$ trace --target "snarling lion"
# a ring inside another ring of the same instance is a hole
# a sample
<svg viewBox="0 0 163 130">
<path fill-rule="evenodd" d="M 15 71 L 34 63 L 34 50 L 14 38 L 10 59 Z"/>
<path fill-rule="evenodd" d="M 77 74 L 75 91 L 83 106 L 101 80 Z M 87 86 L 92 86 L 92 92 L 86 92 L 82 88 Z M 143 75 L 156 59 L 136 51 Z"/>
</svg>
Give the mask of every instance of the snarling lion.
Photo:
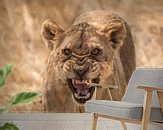
<svg viewBox="0 0 163 130">
<path fill-rule="evenodd" d="M 110 89 L 111 93 L 114 100 L 121 100 L 125 92 L 127 84 L 132 73 L 135 68 L 135 53 L 134 46 L 130 29 L 127 23 L 121 18 L 115 14 L 111 14 L 105 11 L 90 11 L 92 12 L 85 13 L 76 18 L 73 24 L 69 28 L 65 30 L 62 26 L 53 21 L 49 19 L 44 22 L 42 26 L 42 35 L 44 40 L 50 51 L 45 71 L 44 80 L 45 91 L 44 104 L 47 112 L 84 112 L 84 105 L 88 100 L 92 99 L 95 92 L 95 87 L 90 85 L 90 83 L 103 84 L 118 86 L 118 89 Z M 96 99 L 104 99 L 109 100 L 110 98 L 107 89 L 98 87 L 96 93 Z"/>
</svg>

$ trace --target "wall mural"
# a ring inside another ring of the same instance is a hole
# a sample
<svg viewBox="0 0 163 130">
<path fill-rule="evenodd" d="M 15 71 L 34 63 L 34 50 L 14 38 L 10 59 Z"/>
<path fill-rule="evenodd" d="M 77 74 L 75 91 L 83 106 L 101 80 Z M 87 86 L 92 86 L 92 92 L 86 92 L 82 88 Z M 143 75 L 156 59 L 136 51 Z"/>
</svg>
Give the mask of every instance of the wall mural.
<svg viewBox="0 0 163 130">
<path fill-rule="evenodd" d="M 26 94 L 28 98 L 32 99 L 38 97 L 31 104 L 14 106 L 8 109 L 9 112 L 85 112 L 84 105 L 88 100 L 93 99 L 121 100 L 126 90 L 127 84 L 132 73 L 136 67 L 163 66 L 163 48 L 162 44 L 163 24 L 163 19 L 161 16 L 163 2 L 159 1 L 147 0 L 141 1 L 141 0 L 126 2 L 117 0 L 85 1 L 66 0 L 60 1 L 48 1 L 42 0 L 36 1 L 20 0 L 3 0 L 0 4 L 1 8 L 0 19 L 0 59 L 0 66 L 1 68 L 7 64 L 13 64 L 10 74 L 7 74 L 7 79 L 0 92 L 1 97 L 4 97 L 0 101 L 0 106 L 11 100 L 17 93 Z M 24 101 L 25 99 L 20 98 Z"/>
</svg>

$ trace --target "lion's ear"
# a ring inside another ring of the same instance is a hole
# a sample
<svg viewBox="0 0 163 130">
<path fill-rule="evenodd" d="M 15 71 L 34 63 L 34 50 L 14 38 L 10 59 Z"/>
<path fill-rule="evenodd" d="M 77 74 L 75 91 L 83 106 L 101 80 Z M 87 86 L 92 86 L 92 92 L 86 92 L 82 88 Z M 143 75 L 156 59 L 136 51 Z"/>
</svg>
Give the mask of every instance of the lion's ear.
<svg viewBox="0 0 163 130">
<path fill-rule="evenodd" d="M 120 47 L 123 43 L 123 41 L 126 36 L 126 28 L 124 22 L 120 19 L 115 19 L 117 20 L 113 20 L 111 21 L 107 24 L 101 28 L 100 33 L 106 37 L 107 37 L 108 40 L 111 41 L 112 45 L 112 47 L 116 49 Z"/>
<path fill-rule="evenodd" d="M 44 21 L 42 25 L 41 33 L 45 42 L 47 47 L 51 50 L 53 49 L 55 43 L 56 45 L 60 40 L 64 32 L 64 31 L 63 27 L 57 24 L 53 21 L 49 19 L 48 19 Z"/>
</svg>

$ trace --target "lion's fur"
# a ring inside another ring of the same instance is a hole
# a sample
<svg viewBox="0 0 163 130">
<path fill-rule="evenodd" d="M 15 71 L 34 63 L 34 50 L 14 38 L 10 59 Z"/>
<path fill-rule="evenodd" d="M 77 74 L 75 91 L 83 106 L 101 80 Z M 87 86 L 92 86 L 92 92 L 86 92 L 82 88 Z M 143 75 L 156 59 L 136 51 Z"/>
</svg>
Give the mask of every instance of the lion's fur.
<svg viewBox="0 0 163 130">
<path fill-rule="evenodd" d="M 95 33 L 101 31 L 100 29 L 110 21 L 119 19 L 123 21 L 126 30 L 126 34 L 123 43 L 119 49 L 115 52 L 110 46 L 111 45 L 106 46 L 104 50 L 107 55 L 107 62 L 102 62 L 98 74 L 100 71 L 100 80 L 99 84 L 108 84 L 118 86 L 118 89 L 110 89 L 114 100 L 121 100 L 125 92 L 127 84 L 132 73 L 135 68 L 135 53 L 134 46 L 129 26 L 121 18 L 114 14 L 110 14 L 104 11 L 94 11 L 83 14 L 77 18 L 71 27 L 65 31 L 64 35 L 68 37 L 74 37 L 74 39 L 79 39 L 76 41 L 84 40 L 92 37 L 96 40 L 104 40 Z M 64 45 L 59 44 L 63 39 L 58 35 L 57 39 L 45 40 L 48 44 L 52 45 L 55 40 L 55 45 L 50 47 L 51 49 L 47 62 L 47 66 L 45 70 L 44 81 L 45 91 L 44 104 L 47 111 L 52 112 L 84 112 L 84 105 L 80 106 L 76 103 L 72 97 L 72 93 L 65 82 L 66 79 L 63 79 L 66 77 L 64 71 L 61 71 L 64 65 L 61 64 L 61 59 L 64 59 L 60 52 L 58 48 L 62 48 Z M 78 55 L 84 55 L 86 52 L 89 45 L 87 43 L 83 44 L 72 44 L 68 45 L 75 50 Z M 97 95 L 96 99 L 110 99 L 110 98 L 106 89 L 97 88 Z M 69 64 L 76 64 L 76 62 L 72 60 L 64 69 L 70 69 Z M 104 59 L 98 58 L 99 62 Z M 72 73 L 69 73 L 69 75 L 73 77 Z M 96 75 L 95 73 L 92 73 L 91 78 L 93 74 Z M 110 24 L 109 28 L 112 28 Z M 78 33 L 83 33 L 79 35 Z M 66 70 L 68 74 L 69 71 Z M 99 69 L 97 66 L 96 69 Z M 83 50 L 80 48 L 84 48 Z M 78 36 L 83 36 L 81 37 Z"/>
</svg>

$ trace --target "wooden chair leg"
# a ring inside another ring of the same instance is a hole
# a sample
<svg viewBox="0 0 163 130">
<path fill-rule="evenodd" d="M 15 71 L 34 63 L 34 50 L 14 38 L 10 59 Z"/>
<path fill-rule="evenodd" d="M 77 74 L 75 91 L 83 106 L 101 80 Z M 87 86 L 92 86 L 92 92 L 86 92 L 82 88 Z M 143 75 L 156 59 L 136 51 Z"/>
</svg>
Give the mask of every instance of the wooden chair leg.
<svg viewBox="0 0 163 130">
<path fill-rule="evenodd" d="M 121 121 L 122 126 L 124 130 L 127 130 L 127 126 L 126 126 L 125 122 Z"/>
<path fill-rule="evenodd" d="M 151 107 L 152 95 L 152 91 L 148 90 L 146 92 L 145 90 L 144 100 L 143 113 L 141 125 L 142 125 L 141 128 L 141 130 L 147 130 L 148 125 L 150 117 Z"/>
<path fill-rule="evenodd" d="M 162 114 L 163 114 L 163 92 L 157 92 L 158 97 L 159 101 Z"/>
<path fill-rule="evenodd" d="M 96 130 L 97 123 L 98 119 L 98 117 L 94 112 L 93 114 L 92 126 L 92 130 Z"/>
</svg>

